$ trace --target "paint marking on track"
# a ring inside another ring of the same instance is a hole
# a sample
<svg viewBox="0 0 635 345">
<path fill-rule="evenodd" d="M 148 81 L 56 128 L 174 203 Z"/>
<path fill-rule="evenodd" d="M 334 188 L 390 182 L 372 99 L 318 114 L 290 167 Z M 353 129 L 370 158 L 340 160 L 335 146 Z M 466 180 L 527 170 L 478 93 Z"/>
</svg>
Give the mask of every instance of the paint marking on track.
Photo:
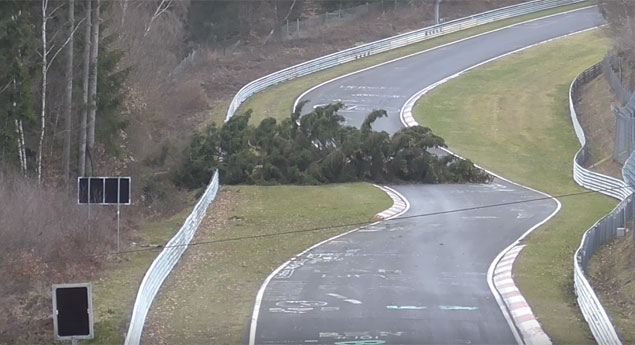
<svg viewBox="0 0 635 345">
<path fill-rule="evenodd" d="M 424 310 L 428 308 L 425 306 L 402 306 L 390 305 L 385 307 L 388 309 L 395 310 Z"/>
<path fill-rule="evenodd" d="M 444 310 L 462 310 L 471 311 L 480 309 L 478 307 L 462 306 L 439 306 L 439 309 Z"/>
<path fill-rule="evenodd" d="M 358 300 L 349 298 L 345 296 L 339 294 L 333 293 L 328 293 L 327 295 L 344 301 L 352 304 L 362 304 L 362 302 Z"/>
</svg>

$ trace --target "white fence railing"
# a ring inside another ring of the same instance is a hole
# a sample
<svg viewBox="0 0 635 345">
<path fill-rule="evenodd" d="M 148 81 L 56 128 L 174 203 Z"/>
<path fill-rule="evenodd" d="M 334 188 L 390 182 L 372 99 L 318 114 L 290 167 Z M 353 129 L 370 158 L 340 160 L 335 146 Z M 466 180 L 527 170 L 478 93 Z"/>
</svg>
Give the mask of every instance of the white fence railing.
<svg viewBox="0 0 635 345">
<path fill-rule="evenodd" d="M 276 84 L 287 81 L 368 56 L 373 55 L 450 33 L 500 20 L 519 16 L 557 7 L 583 2 L 587 0 L 536 0 L 481 13 L 409 32 L 352 48 L 314 59 L 267 75 L 249 83 L 238 91 L 229 106 L 226 119 L 231 118 L 240 105 L 252 95 Z"/>
<path fill-rule="evenodd" d="M 167 243 L 165 247 L 153 262 L 144 277 L 139 288 L 135 302 L 129 327 L 124 344 L 139 344 L 146 317 L 152 303 L 160 287 L 187 248 L 201 221 L 205 215 L 208 207 L 216 196 L 219 185 L 218 172 L 216 172 L 212 178 L 207 188 L 182 226 L 175 236 Z"/>
<path fill-rule="evenodd" d="M 588 170 L 583 167 L 588 150 L 584 132 L 578 120 L 573 101 L 573 95 L 579 85 L 600 74 L 600 68 L 599 64 L 583 72 L 572 82 L 569 93 L 569 103 L 571 118 L 575 132 L 582 147 L 576 154 L 573 161 L 573 175 L 576 182 L 583 187 L 615 198 L 621 201 L 614 210 L 595 224 L 584 233 L 580 246 L 576 251 L 574 257 L 574 287 L 577 298 L 578 304 L 598 344 L 622 344 L 618 334 L 610 318 L 603 307 L 585 275 L 585 270 L 590 259 L 599 247 L 617 235 L 617 227 L 623 227 L 626 219 L 633 216 L 631 191 L 623 181 Z"/>
<path fill-rule="evenodd" d="M 229 106 L 225 121 L 229 120 L 244 101 L 254 94 L 274 85 L 368 56 L 373 55 L 454 32 L 492 22 L 524 15 L 567 5 L 584 2 L 588 0 L 536 0 L 481 13 L 450 21 L 359 46 L 311 60 L 279 71 L 260 78 L 247 84 L 237 92 Z M 139 344 L 145 320 L 151 305 L 161 285 L 186 249 L 209 205 L 215 197 L 219 186 L 218 173 L 215 174 L 205 192 L 177 234 L 170 241 L 153 262 L 143 279 L 136 298 L 130 323 L 125 341 L 125 345 L 135 345 Z"/>
</svg>

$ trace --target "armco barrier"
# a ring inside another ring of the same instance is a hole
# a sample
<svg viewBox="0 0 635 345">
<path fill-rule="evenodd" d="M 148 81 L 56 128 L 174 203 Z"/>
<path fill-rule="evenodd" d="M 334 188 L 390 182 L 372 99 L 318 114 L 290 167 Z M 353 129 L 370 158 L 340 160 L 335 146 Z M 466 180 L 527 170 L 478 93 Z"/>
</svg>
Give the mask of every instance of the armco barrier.
<svg viewBox="0 0 635 345">
<path fill-rule="evenodd" d="M 500 20 L 519 16 L 557 7 L 583 2 L 587 0 L 536 0 L 473 15 L 391 37 L 317 58 L 273 73 L 250 82 L 238 91 L 229 106 L 226 119 L 231 118 L 240 105 L 252 95 L 276 84 L 314 73 L 332 67 L 361 58 L 405 46 L 450 33 Z"/>
<path fill-rule="evenodd" d="M 199 200 L 191 213 L 175 236 L 167 243 L 165 247 L 153 262 L 143 278 L 136 298 L 128 331 L 125 340 L 125 344 L 139 344 L 146 317 L 152 303 L 160 287 L 187 248 L 201 221 L 205 215 L 208 207 L 215 197 L 219 186 L 218 171 L 213 176 L 203 195 Z"/>
<path fill-rule="evenodd" d="M 250 96 L 271 86 L 361 58 L 383 52 L 454 32 L 504 19 L 511 18 L 567 5 L 584 2 L 588 0 L 536 0 L 486 12 L 450 21 L 359 46 L 311 60 L 279 71 L 260 78 L 247 84 L 237 92 L 229 106 L 225 121 L 229 120 L 241 104 Z M 161 285 L 186 249 L 209 205 L 214 198 L 219 187 L 218 174 L 216 172 L 205 192 L 177 234 L 168 243 L 165 248 L 153 262 L 143 279 L 138 292 L 125 342 L 126 345 L 134 345 L 139 344 L 146 317 L 152 303 Z"/>
<path fill-rule="evenodd" d="M 588 151 L 584 132 L 578 120 L 574 105 L 573 97 L 579 86 L 598 75 L 601 71 L 599 63 L 582 73 L 572 82 L 569 93 L 569 103 L 571 118 L 575 132 L 582 147 L 575 155 L 573 163 L 573 175 L 576 182 L 583 187 L 615 198 L 621 201 L 614 210 L 595 224 L 584 233 L 580 246 L 576 251 L 574 257 L 574 287 L 577 298 L 578 304 L 598 344 L 622 344 L 618 334 L 610 318 L 603 307 L 585 275 L 585 270 L 590 259 L 599 247 L 616 236 L 618 227 L 623 227 L 626 219 L 633 216 L 631 191 L 623 181 L 588 170 L 583 167 Z"/>
</svg>

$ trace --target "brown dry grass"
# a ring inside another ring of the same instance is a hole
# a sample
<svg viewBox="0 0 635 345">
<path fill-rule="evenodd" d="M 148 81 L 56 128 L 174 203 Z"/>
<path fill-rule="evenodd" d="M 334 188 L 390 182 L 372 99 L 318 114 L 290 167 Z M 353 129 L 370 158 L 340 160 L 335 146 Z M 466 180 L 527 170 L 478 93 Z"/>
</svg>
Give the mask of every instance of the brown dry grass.
<svg viewBox="0 0 635 345">
<path fill-rule="evenodd" d="M 93 207 L 91 211 L 91 220 L 87 216 L 87 209 L 76 204 L 76 199 L 64 191 L 52 187 L 38 186 L 31 181 L 13 175 L 0 173 L 0 198 L 3 202 L 0 212 L 0 303 L 0 344 L 51 344 L 53 337 L 53 321 L 51 317 L 51 284 L 75 282 L 86 280 L 103 266 L 105 259 L 105 254 L 113 249 L 115 227 L 112 213 L 102 208 Z"/>
<path fill-rule="evenodd" d="M 577 112 L 582 126 L 585 132 L 589 149 L 589 155 L 586 163 L 586 167 L 594 171 L 621 179 L 621 165 L 612 159 L 615 136 L 615 117 L 610 108 L 611 103 L 616 103 L 617 100 L 603 75 L 601 75 L 582 86 L 575 98 Z"/>
<path fill-rule="evenodd" d="M 633 230 L 628 235 L 622 238 L 617 238 L 602 247 L 600 251 L 595 254 L 588 268 L 594 289 L 599 296 L 604 306 L 608 311 L 620 334 L 625 344 L 635 344 L 635 331 L 632 326 L 635 318 L 635 256 L 633 252 Z M 632 222 L 629 228 L 633 229 Z"/>
<path fill-rule="evenodd" d="M 171 289 L 164 288 L 161 293 L 164 297 L 161 303 L 157 303 L 150 314 L 143 335 L 143 343 L 159 345 L 169 344 L 168 336 L 174 333 L 173 323 L 168 320 L 176 308 L 181 308 L 182 303 L 178 300 L 178 296 L 184 293 L 183 289 L 190 289 L 192 285 L 188 278 L 195 274 L 196 267 L 200 262 L 212 264 L 217 256 L 223 254 L 213 250 L 189 250 L 185 259 L 181 261 L 176 272 L 170 276 L 169 281 Z M 229 215 L 236 207 L 238 194 L 220 191 L 195 236 L 195 240 L 202 238 L 210 238 L 220 229 L 225 228 L 230 219 Z M 178 289 L 180 293 L 175 293 L 174 289 Z M 182 320 L 184 324 L 188 324 L 187 320 Z M 209 328 L 216 325 L 209 324 Z"/>
</svg>

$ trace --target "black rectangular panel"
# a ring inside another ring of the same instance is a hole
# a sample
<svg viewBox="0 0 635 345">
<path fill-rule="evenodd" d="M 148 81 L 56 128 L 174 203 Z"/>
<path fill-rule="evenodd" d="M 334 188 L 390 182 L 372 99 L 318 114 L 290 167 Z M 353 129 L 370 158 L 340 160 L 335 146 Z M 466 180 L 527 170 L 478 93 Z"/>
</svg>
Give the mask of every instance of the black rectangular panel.
<svg viewBox="0 0 635 345">
<path fill-rule="evenodd" d="M 67 288 L 56 288 L 56 296 L 58 335 L 59 337 L 70 336 L 86 336 L 90 334 L 88 302 L 88 287 L 71 287 Z"/>
<path fill-rule="evenodd" d="M 78 203 L 80 204 L 84 204 L 88 203 L 88 178 L 83 177 L 79 179 L 78 184 Z"/>
<path fill-rule="evenodd" d="M 123 177 L 125 178 L 120 178 L 120 194 L 119 203 L 122 204 L 129 204 L 131 203 L 130 196 L 130 178 L 128 177 Z"/>
<path fill-rule="evenodd" d="M 93 178 L 91 177 L 89 182 L 90 192 L 90 204 L 98 204 L 103 203 L 104 195 L 104 178 Z"/>
<path fill-rule="evenodd" d="M 118 184 L 119 178 L 106 178 L 105 181 L 105 199 L 104 199 L 106 204 L 117 204 L 118 192 L 119 188 Z"/>
</svg>

